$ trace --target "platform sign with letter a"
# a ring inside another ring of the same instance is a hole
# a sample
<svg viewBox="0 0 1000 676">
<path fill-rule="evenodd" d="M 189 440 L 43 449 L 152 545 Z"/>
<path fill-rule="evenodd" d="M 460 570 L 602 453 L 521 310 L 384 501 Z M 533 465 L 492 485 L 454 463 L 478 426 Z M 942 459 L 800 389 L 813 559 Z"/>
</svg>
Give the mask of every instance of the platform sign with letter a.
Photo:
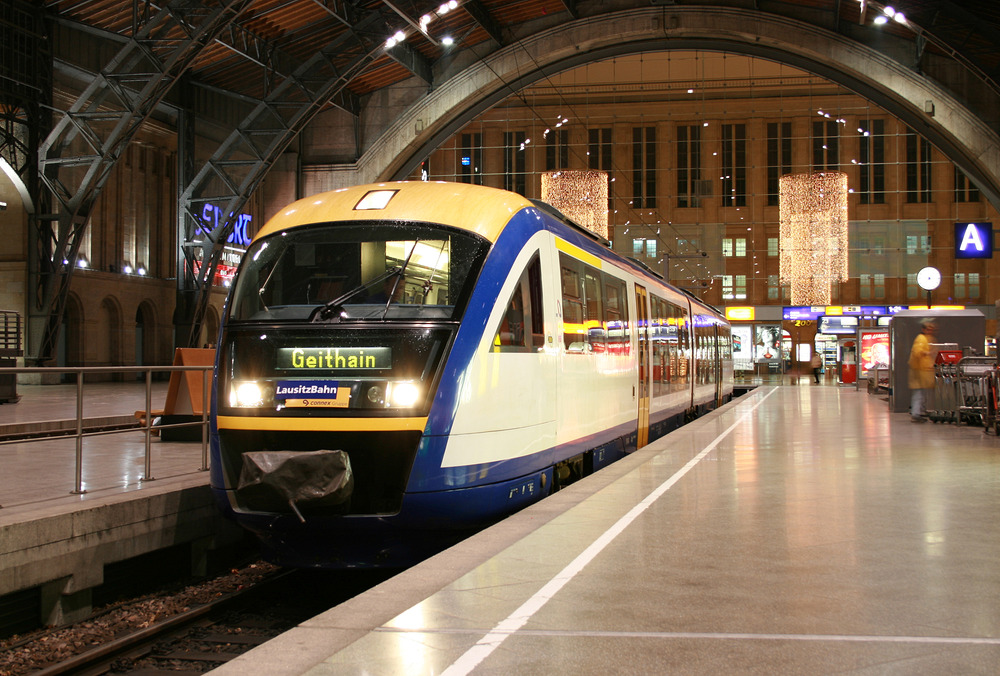
<svg viewBox="0 0 1000 676">
<path fill-rule="evenodd" d="M 992 223 L 966 223 L 955 223 L 955 258 L 960 259 L 985 258 L 993 258 L 993 238 Z"/>
</svg>

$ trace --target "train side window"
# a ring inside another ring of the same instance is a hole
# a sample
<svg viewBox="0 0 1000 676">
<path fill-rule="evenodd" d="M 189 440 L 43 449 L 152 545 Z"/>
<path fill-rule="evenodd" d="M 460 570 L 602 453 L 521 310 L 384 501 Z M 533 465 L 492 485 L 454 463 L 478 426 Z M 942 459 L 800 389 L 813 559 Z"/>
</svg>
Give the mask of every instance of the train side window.
<svg viewBox="0 0 1000 676">
<path fill-rule="evenodd" d="M 674 305 L 670 305 L 671 313 L 677 329 L 677 372 L 678 382 L 685 384 L 689 382 L 691 359 L 691 342 L 689 330 L 689 316 L 686 308 Z"/>
<path fill-rule="evenodd" d="M 586 310 L 586 341 L 593 352 L 606 352 L 606 341 L 603 306 L 602 281 L 602 272 L 588 266 L 584 266 L 584 286 Z"/>
<path fill-rule="evenodd" d="M 651 329 L 653 344 L 652 358 L 653 362 L 652 370 L 654 386 L 654 396 L 681 390 L 687 382 L 690 363 L 688 328 L 685 309 L 664 299 L 654 296 L 651 299 L 652 306 Z"/>
<path fill-rule="evenodd" d="M 606 275 L 605 280 L 605 312 L 604 317 L 607 340 L 607 349 L 610 354 L 626 355 L 630 353 L 630 344 L 628 306 L 626 300 L 626 285 L 622 280 Z"/>
<path fill-rule="evenodd" d="M 563 329 L 564 345 L 568 352 L 575 353 L 584 353 L 588 351 L 585 334 L 584 323 L 584 301 L 582 278 L 582 263 L 561 253 L 560 260 L 563 313 Z"/>
<path fill-rule="evenodd" d="M 544 346 L 544 326 L 542 308 L 541 271 L 539 258 L 536 254 L 519 279 L 505 310 L 493 342 L 493 351 L 498 352 L 525 352 L 536 351 Z"/>
<path fill-rule="evenodd" d="M 529 324 L 531 328 L 531 347 L 536 350 L 541 350 L 545 345 L 545 337 L 542 286 L 542 276 L 541 265 L 537 254 L 528 268 L 528 291 L 531 311 Z"/>
<path fill-rule="evenodd" d="M 708 384 L 713 382 L 715 367 L 715 327 L 709 315 L 698 315 L 696 325 L 696 383 L 701 384 Z"/>
<path fill-rule="evenodd" d="M 654 397 L 664 394 L 666 390 L 665 384 L 669 382 L 670 367 L 669 336 L 669 329 L 665 316 L 666 302 L 655 296 L 650 296 L 651 312 L 649 327 L 649 333 L 651 344 L 651 369 L 652 393 Z"/>
</svg>

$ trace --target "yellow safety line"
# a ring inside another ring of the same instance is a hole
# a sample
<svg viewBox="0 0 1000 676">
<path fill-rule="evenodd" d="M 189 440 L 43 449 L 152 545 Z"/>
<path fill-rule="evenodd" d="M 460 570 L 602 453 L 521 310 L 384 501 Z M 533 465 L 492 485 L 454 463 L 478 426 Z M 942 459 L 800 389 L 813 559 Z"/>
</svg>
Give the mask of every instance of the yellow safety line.
<svg viewBox="0 0 1000 676">
<path fill-rule="evenodd" d="M 291 431 L 422 431 L 426 427 L 427 417 L 396 418 L 392 417 L 353 418 L 303 417 L 265 417 L 217 416 L 218 429 L 238 430 Z"/>
</svg>

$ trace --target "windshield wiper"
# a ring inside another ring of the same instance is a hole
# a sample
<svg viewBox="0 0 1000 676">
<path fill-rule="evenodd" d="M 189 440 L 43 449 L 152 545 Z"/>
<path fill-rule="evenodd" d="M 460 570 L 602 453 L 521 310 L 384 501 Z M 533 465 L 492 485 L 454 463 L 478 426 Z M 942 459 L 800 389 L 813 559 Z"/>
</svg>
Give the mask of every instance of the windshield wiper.
<svg viewBox="0 0 1000 676">
<path fill-rule="evenodd" d="M 347 301 L 373 285 L 397 275 L 401 276 L 403 272 L 403 268 L 394 268 L 374 279 L 362 284 L 331 300 L 322 305 L 316 307 L 311 313 L 309 317 L 309 322 L 325 321 L 340 313 L 343 304 Z"/>
<path fill-rule="evenodd" d="M 324 304 L 315 308 L 310 314 L 308 321 L 312 322 L 329 321 L 335 317 L 344 318 L 342 305 L 351 298 L 370 287 L 395 276 L 396 280 L 386 302 L 380 319 L 384 319 L 392 302 L 393 297 L 399 284 L 404 278 L 405 271 L 416 249 L 416 245 L 422 240 L 416 239 L 402 266 L 391 269 L 376 278 L 360 285 Z"/>
</svg>

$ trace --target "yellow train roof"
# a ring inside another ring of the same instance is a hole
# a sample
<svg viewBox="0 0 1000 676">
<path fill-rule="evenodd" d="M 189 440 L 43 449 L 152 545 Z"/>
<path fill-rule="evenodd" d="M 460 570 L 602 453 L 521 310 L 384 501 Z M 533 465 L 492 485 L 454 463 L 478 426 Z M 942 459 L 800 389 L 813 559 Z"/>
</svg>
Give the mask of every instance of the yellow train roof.
<svg viewBox="0 0 1000 676">
<path fill-rule="evenodd" d="M 350 220 L 391 221 L 416 221 L 440 224 L 472 231 L 494 243 L 508 220 L 523 208 L 533 206 L 529 200 L 515 193 L 488 187 L 461 183 L 402 181 L 361 185 L 317 194 L 297 201 L 282 209 L 263 226 L 254 239 L 289 228 L 310 224 Z"/>
</svg>

